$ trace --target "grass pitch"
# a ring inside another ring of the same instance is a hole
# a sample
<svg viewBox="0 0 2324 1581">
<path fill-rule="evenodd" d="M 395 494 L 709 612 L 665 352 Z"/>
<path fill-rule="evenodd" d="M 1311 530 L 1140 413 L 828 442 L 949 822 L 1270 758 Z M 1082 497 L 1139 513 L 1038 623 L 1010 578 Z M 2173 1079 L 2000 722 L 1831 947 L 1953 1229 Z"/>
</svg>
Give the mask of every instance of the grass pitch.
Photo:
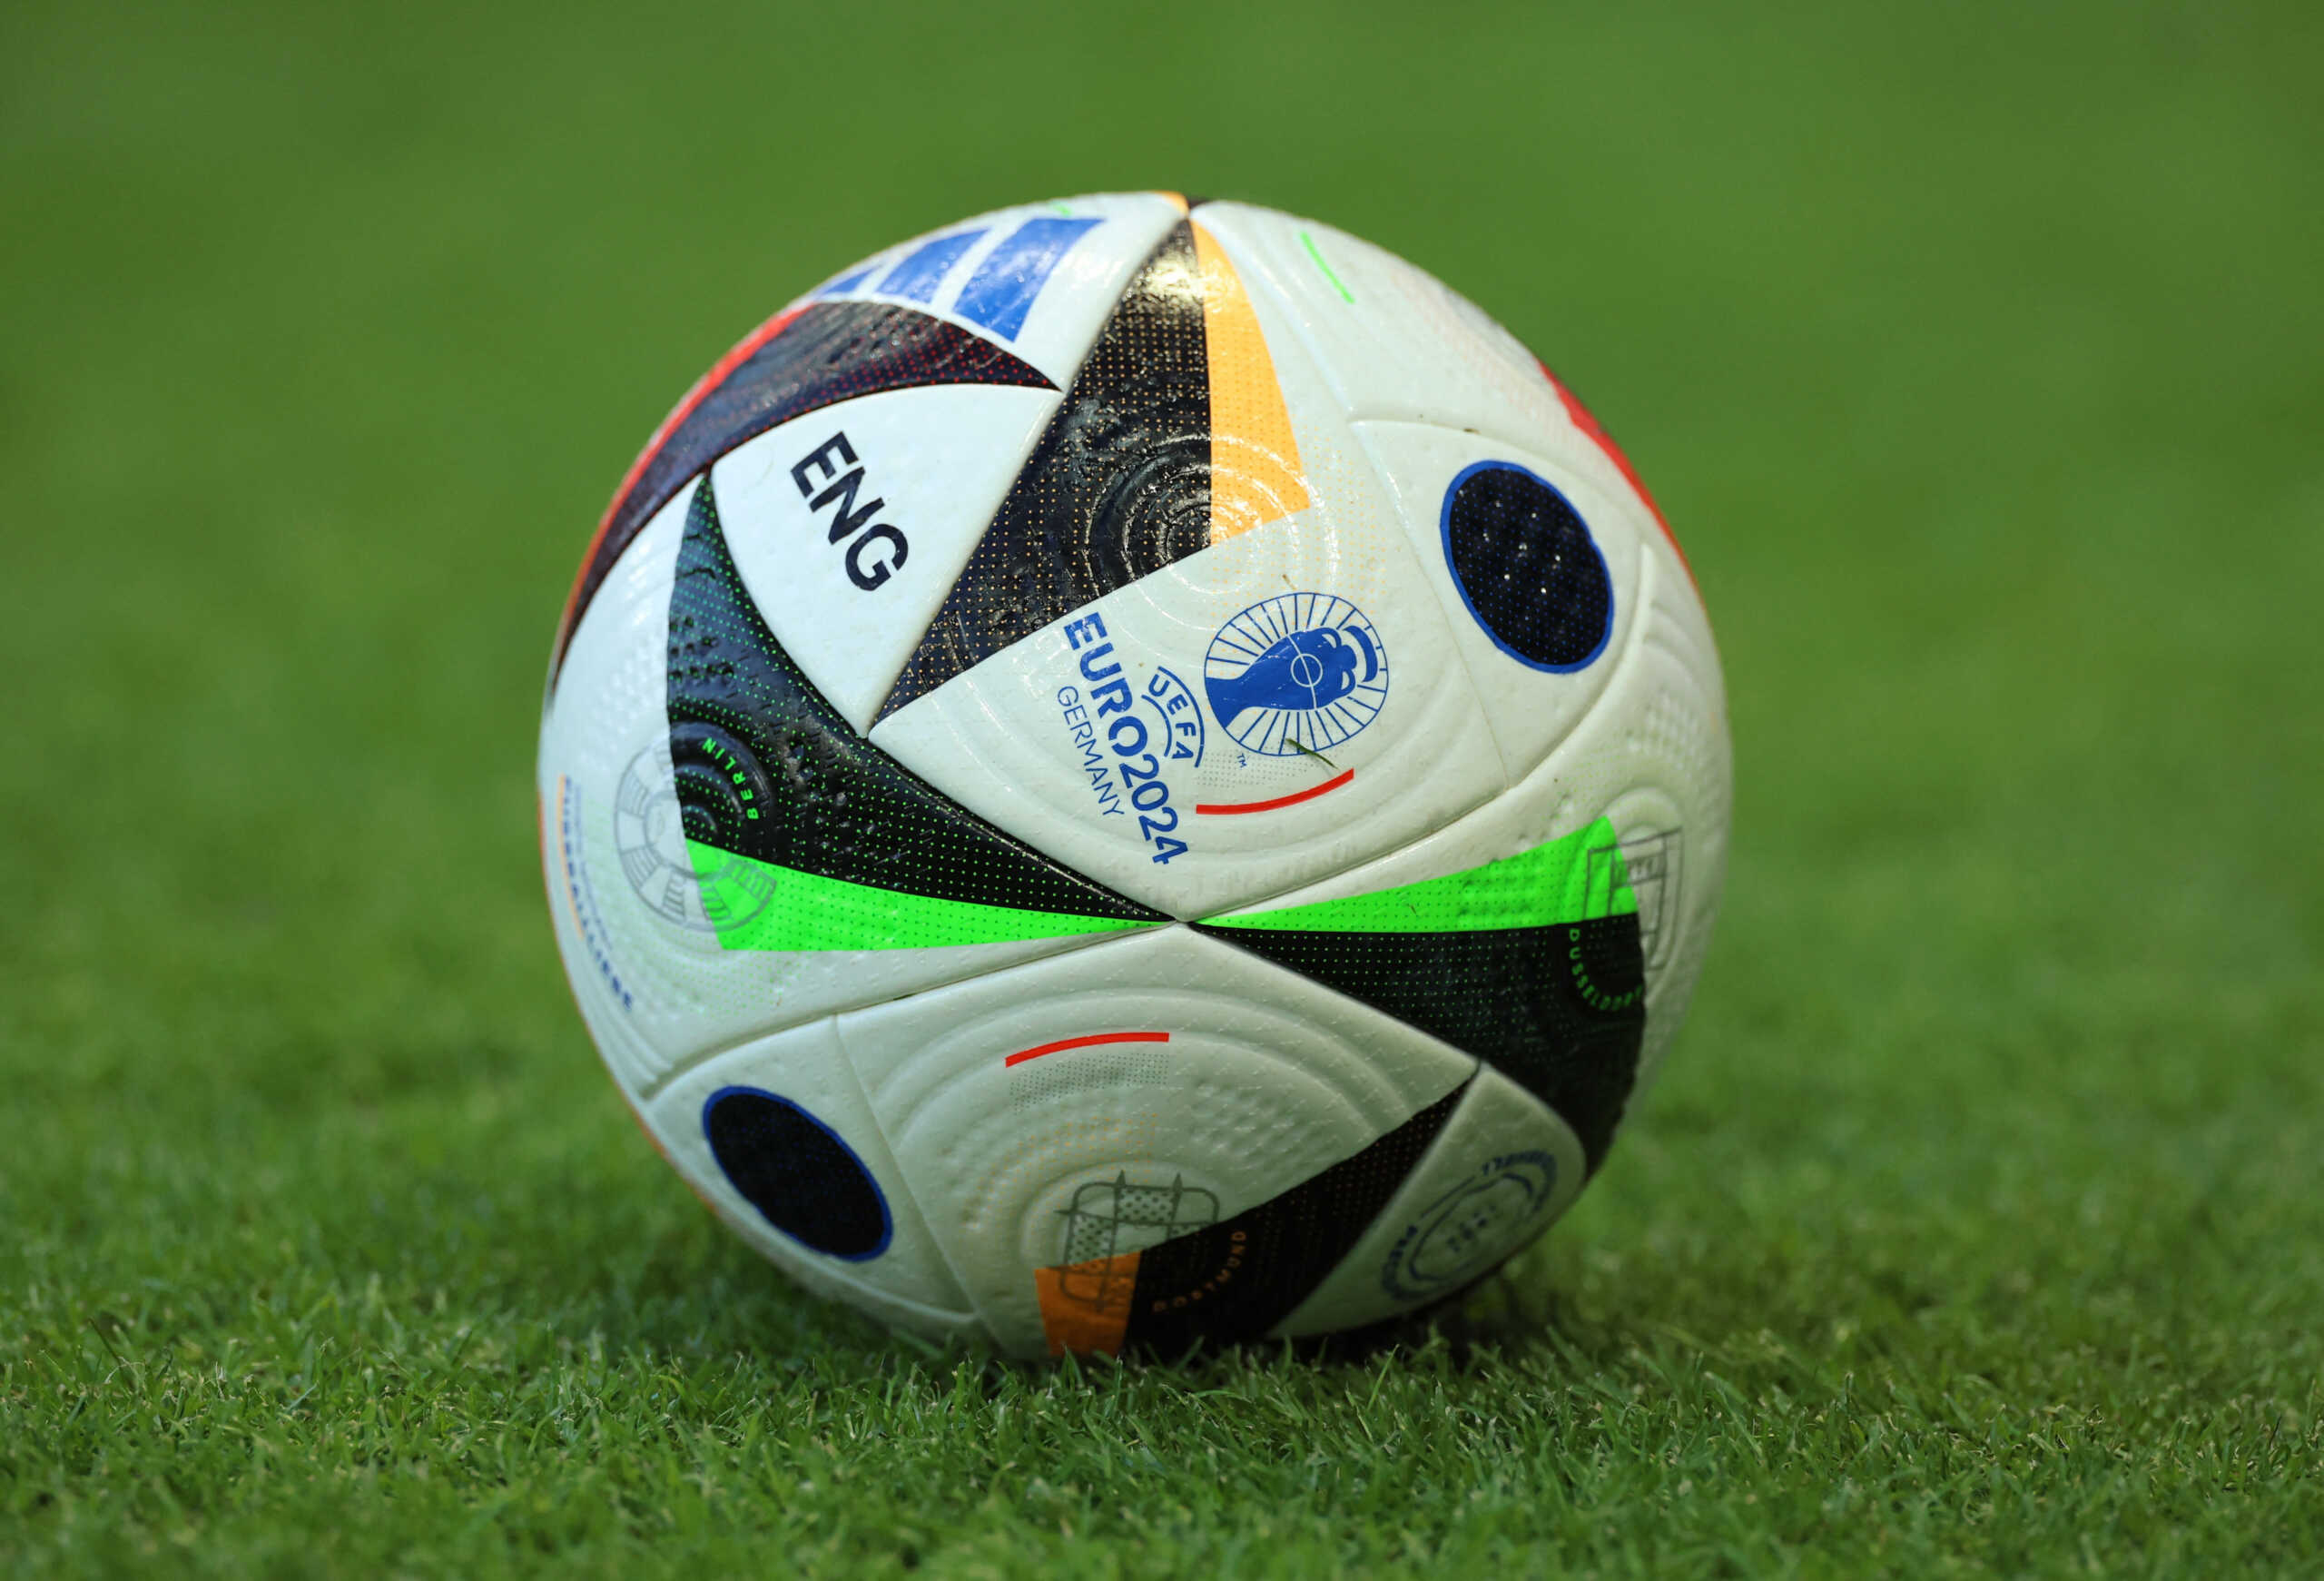
<svg viewBox="0 0 2324 1581">
<path fill-rule="evenodd" d="M 2324 1570 L 2324 114 L 2315 7 L 1980 7 L 1899 25 L 1886 11 L 1176 7 L 1064 10 L 118 9 L 32 2 L 0 20 L 0 1562 L 17 1574 L 1012 1574 L 2302 1575 Z M 1019 1368 L 916 1349 L 800 1297 L 712 1223 L 622 1114 L 560 985 L 531 848 L 534 707 L 558 602 L 606 493 L 666 403 L 745 326 L 849 257 L 990 203 L 1138 183 L 1242 195 L 1329 218 L 1437 270 L 1547 355 L 1627 442 L 1691 551 L 1725 650 L 1738 750 L 1737 836 L 1726 912 L 1690 1026 L 1580 1209 L 1457 1324 L 1366 1359 L 1241 1353 L 1177 1367 Z"/>
</svg>

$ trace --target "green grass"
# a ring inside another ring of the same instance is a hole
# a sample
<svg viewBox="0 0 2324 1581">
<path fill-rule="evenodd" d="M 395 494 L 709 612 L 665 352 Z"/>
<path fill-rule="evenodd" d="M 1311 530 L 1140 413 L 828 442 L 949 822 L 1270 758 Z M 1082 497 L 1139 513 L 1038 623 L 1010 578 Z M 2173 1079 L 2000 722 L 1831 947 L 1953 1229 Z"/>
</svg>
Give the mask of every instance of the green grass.
<svg viewBox="0 0 2324 1581">
<path fill-rule="evenodd" d="M 28 0 L 0 17 L 0 1564 L 17 1574 L 1056 1574 L 2217 1575 L 2324 1571 L 2324 15 L 2311 5 L 1765 9 L 1387 7 L 761 8 L 105 8 Z M 696 371 L 789 293 L 890 239 L 1002 201 L 1147 183 L 1248 196 L 1334 221 L 1435 268 L 1550 357 L 1627 443 L 1689 545 L 1724 645 L 1738 746 L 1738 826 L 1727 908 L 1693 1018 L 1658 1089 L 1575 1213 L 1456 1325 L 1368 1359 L 1239 1354 L 1177 1367 L 1019 1368 L 917 1349 L 794 1294 L 705 1216 L 622 1114 L 561 986 L 533 858 L 530 758 L 546 649 L 575 558 L 634 446 Z"/>
</svg>

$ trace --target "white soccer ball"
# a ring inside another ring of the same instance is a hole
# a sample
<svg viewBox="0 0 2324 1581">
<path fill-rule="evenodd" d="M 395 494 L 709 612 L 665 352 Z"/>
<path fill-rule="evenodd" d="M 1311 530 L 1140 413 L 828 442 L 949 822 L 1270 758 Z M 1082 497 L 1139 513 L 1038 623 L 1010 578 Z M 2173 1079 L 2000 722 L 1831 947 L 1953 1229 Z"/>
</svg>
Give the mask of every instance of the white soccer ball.
<svg viewBox="0 0 2324 1581">
<path fill-rule="evenodd" d="M 615 1082 L 672 1163 L 734 1230 L 801 1283 L 903 1328 L 1036 1355 L 1311 1335 L 1388 1319 L 1454 1295 L 1534 1238 L 1576 1198 L 1677 1029 L 1709 941 L 1726 857 L 1730 765 L 1720 672 L 1704 608 L 1681 555 L 1619 450 L 1539 362 L 1486 315 L 1424 272 L 1344 232 L 1258 207 L 1147 193 L 1082 198 L 983 215 L 886 251 L 793 302 L 740 343 L 679 403 L 625 479 L 586 555 L 556 644 L 537 771 L 556 934 L 584 1015 Z"/>
</svg>

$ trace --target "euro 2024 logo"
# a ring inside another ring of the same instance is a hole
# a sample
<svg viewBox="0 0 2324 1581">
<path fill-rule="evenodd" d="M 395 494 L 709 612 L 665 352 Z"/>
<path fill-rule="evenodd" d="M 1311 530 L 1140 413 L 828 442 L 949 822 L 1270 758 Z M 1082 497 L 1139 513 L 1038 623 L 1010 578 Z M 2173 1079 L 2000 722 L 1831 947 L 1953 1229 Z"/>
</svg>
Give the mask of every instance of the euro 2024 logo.
<svg viewBox="0 0 2324 1581">
<path fill-rule="evenodd" d="M 1354 736 L 1379 713 L 1387 695 L 1390 679 L 1386 649 L 1374 626 L 1352 603 L 1333 594 L 1296 591 L 1270 598 L 1238 613 L 1217 631 L 1204 659 L 1204 687 L 1213 713 L 1225 731 L 1249 751 L 1275 757 L 1321 751 Z"/>
</svg>

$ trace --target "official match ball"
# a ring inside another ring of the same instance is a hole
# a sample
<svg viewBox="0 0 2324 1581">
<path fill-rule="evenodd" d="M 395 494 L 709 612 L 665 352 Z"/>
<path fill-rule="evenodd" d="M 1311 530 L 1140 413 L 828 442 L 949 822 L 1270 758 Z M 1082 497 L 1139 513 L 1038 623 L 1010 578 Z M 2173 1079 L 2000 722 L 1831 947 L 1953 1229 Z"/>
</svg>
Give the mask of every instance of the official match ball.
<svg viewBox="0 0 2324 1581">
<path fill-rule="evenodd" d="M 1452 1298 L 1531 1240 L 1577 1198 L 1678 1029 L 1710 933 L 1725 862 L 1731 774 L 1721 677 L 1703 605 L 1682 555 L 1620 450 L 1551 371 L 1476 307 L 1419 269 L 1339 231 L 1256 206 L 1147 192 L 995 212 L 897 245 L 800 295 L 737 343 L 679 402 L 628 470 L 585 554 L 555 644 L 537 761 L 542 848 L 556 934 L 582 1014 L 620 1091 L 667 1160 L 733 1230 L 803 1286 L 922 1335 L 984 1339 L 1016 1355 L 1179 1349 L 1370 1326 Z"/>
</svg>

